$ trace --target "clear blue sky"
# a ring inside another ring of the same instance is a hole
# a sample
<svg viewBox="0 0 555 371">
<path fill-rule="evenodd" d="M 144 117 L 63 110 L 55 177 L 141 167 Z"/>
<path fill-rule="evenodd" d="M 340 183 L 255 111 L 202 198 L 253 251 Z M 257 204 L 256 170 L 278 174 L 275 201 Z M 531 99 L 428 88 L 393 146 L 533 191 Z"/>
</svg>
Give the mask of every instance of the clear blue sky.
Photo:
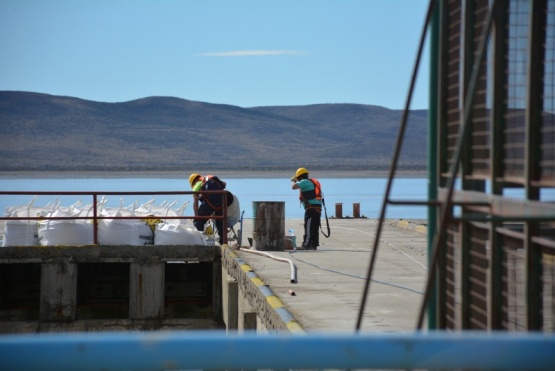
<svg viewBox="0 0 555 371">
<path fill-rule="evenodd" d="M 404 107 L 428 3 L 424 0 L 234 0 L 81 0 L 0 0 L 0 90 L 28 91 L 69 96 L 104 102 L 121 102 L 151 96 L 171 96 L 197 101 L 228 104 L 244 107 L 330 103 L 354 103 L 376 105 L 398 110 Z M 411 108 L 427 108 L 428 76 L 428 54 L 426 50 Z"/>
</svg>

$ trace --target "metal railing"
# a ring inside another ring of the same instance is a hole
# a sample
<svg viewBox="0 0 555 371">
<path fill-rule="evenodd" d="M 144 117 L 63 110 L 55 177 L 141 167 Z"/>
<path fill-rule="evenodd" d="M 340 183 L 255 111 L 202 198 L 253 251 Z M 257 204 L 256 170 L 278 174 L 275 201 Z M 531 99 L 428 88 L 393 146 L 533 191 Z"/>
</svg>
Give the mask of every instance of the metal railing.
<svg viewBox="0 0 555 371">
<path fill-rule="evenodd" d="M 70 216 L 66 217 L 58 216 L 57 217 L 44 215 L 33 217 L 29 216 L 25 217 L 17 217 L 1 216 L 0 220 L 11 221 L 26 221 L 34 220 L 38 221 L 51 220 L 91 220 L 94 226 L 93 233 L 93 243 L 98 246 L 98 221 L 105 219 L 144 220 L 149 220 L 162 219 L 167 220 L 204 219 L 208 220 L 213 219 L 222 219 L 223 227 L 223 243 L 227 245 L 227 215 L 228 193 L 225 189 L 221 191 L 202 191 L 198 192 L 190 191 L 146 191 L 140 192 L 136 191 L 130 192 L 111 192 L 69 191 L 61 192 L 55 191 L 0 191 L 0 196 L 19 196 L 23 195 L 36 196 L 88 196 L 92 197 L 92 215 L 80 216 Z M 171 195 L 205 195 L 205 196 L 222 194 L 222 215 L 198 216 L 162 216 L 157 215 L 137 216 L 105 216 L 99 215 L 98 205 L 100 196 L 148 196 Z"/>
</svg>

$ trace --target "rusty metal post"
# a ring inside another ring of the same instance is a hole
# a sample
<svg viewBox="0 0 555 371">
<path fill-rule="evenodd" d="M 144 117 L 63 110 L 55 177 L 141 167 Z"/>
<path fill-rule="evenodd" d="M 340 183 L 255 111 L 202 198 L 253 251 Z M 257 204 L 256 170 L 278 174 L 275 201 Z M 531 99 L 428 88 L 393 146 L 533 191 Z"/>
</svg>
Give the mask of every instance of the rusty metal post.
<svg viewBox="0 0 555 371">
<path fill-rule="evenodd" d="M 335 217 L 339 219 L 341 219 L 343 217 L 342 214 L 342 203 L 336 203 L 335 206 Z"/>
<path fill-rule="evenodd" d="M 360 203 L 353 203 L 353 217 L 356 218 L 360 218 Z"/>
</svg>

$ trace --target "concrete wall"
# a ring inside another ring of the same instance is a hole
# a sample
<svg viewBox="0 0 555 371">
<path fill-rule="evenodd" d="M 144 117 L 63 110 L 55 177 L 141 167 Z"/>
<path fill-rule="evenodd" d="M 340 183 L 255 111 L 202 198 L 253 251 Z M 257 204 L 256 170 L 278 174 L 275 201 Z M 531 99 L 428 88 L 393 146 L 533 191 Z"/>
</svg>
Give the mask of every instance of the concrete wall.
<svg viewBox="0 0 555 371">
<path fill-rule="evenodd" d="M 78 247 L 58 246 L 9 247 L 0 249 L 0 333 L 66 331 L 145 330 L 171 329 L 189 330 L 226 329 L 230 332 L 279 332 L 304 333 L 303 329 L 275 294 L 237 254 L 233 249 L 225 246 L 85 246 Z"/>
<path fill-rule="evenodd" d="M 239 331 L 276 332 L 305 333 L 298 322 L 281 301 L 265 283 L 259 278 L 251 267 L 232 249 L 224 245 L 221 252 L 223 273 L 222 274 L 222 283 L 223 297 L 225 302 L 223 319 L 226 324 L 228 331 Z"/>
<path fill-rule="evenodd" d="M 0 249 L 0 332 L 87 331 L 117 330 L 194 329 L 222 329 L 221 267 L 220 248 L 215 246 L 84 246 L 78 247 L 62 246 L 56 247 L 34 246 L 30 247 L 8 247 Z"/>
</svg>

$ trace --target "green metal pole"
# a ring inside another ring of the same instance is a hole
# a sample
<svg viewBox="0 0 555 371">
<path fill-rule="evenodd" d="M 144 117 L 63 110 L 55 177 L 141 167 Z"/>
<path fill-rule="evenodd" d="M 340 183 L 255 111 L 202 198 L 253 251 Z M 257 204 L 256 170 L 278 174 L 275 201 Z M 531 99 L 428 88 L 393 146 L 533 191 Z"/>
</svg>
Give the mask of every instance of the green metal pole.
<svg viewBox="0 0 555 371">
<path fill-rule="evenodd" d="M 438 88 L 439 28 L 440 1 L 436 1 L 435 7 L 430 25 L 431 29 L 430 50 L 430 76 L 428 120 L 428 129 L 429 127 L 428 140 L 428 200 L 437 200 L 437 124 L 438 112 L 437 113 Z M 429 260 L 428 265 L 432 264 L 433 248 L 433 242 L 436 231 L 437 217 L 437 209 L 435 205 L 430 205 L 428 208 L 428 229 L 427 229 Z M 428 329 L 437 329 L 437 307 L 436 303 L 437 297 L 437 287 L 435 284 L 427 307 Z"/>
</svg>

